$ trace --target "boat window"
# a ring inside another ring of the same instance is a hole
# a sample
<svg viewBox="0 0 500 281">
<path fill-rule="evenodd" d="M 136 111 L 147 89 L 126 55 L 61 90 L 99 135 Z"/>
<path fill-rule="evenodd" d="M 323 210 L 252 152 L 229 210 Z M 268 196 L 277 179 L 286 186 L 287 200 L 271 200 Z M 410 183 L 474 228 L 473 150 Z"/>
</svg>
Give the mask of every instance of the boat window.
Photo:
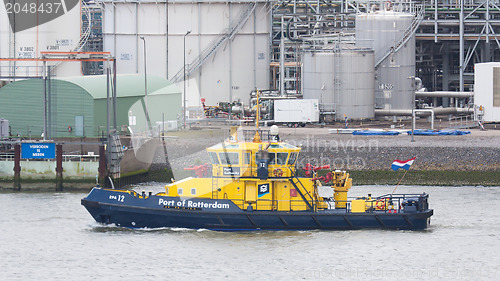
<svg viewBox="0 0 500 281">
<path fill-rule="evenodd" d="M 213 152 L 208 152 L 210 159 L 212 163 L 213 164 L 217 165 L 219 164 L 219 160 L 217 156 L 217 153 Z"/>
<path fill-rule="evenodd" d="M 249 153 L 245 153 L 244 156 L 244 164 L 250 165 L 251 153 L 247 152 Z"/>
<path fill-rule="evenodd" d="M 182 188 L 178 188 L 177 193 L 179 194 L 177 195 L 182 195 L 183 191 L 183 189 Z"/>
<path fill-rule="evenodd" d="M 221 163 L 221 164 L 226 165 L 239 165 L 239 153 L 235 152 L 229 152 L 223 153 L 225 152 L 220 152 L 219 155 Z"/>
<path fill-rule="evenodd" d="M 287 156 L 288 158 L 288 153 L 277 153 L 277 164 L 280 165 L 284 165 L 286 164 Z"/>
<path fill-rule="evenodd" d="M 232 148 L 230 149 L 235 148 L 239 148 L 239 144 L 228 144 L 230 145 L 225 145 L 223 146 L 227 149 Z"/>
<path fill-rule="evenodd" d="M 296 152 L 292 152 L 291 154 L 290 152 L 290 157 L 288 161 L 289 166 L 290 165 L 294 165 L 297 155 L 297 153 Z"/>
<path fill-rule="evenodd" d="M 196 195 L 196 188 L 191 188 L 191 195 Z"/>
<path fill-rule="evenodd" d="M 276 155 L 275 153 L 271 153 L 270 151 L 269 156 L 269 160 L 268 164 L 271 165 L 275 165 L 275 159 Z"/>
</svg>

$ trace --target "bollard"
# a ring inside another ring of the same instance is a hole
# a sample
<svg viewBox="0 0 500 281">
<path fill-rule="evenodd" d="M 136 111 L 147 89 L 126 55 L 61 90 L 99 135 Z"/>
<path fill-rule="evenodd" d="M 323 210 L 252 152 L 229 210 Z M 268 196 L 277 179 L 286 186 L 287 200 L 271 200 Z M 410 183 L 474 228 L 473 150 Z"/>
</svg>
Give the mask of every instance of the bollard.
<svg viewBox="0 0 500 281">
<path fill-rule="evenodd" d="M 63 169 L 62 165 L 63 155 L 62 144 L 56 144 L 56 191 L 62 191 L 63 189 Z"/>
<path fill-rule="evenodd" d="M 20 164 L 21 152 L 21 145 L 18 143 L 17 142 L 14 146 L 14 187 L 13 185 L 14 190 L 19 191 L 21 190 L 21 180 L 20 176 L 21 168 Z"/>
<path fill-rule="evenodd" d="M 104 145 L 100 145 L 99 148 L 99 166 L 98 170 L 99 174 L 99 184 L 104 187 L 105 187 L 106 181 L 106 171 L 107 173 L 106 158 L 105 149 Z"/>
</svg>

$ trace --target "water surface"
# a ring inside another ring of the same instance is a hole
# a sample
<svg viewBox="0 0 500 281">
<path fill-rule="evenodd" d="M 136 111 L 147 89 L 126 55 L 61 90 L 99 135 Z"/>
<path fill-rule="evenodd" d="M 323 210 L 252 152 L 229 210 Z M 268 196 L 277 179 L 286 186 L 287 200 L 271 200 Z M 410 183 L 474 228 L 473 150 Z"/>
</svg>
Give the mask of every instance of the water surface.
<svg viewBox="0 0 500 281">
<path fill-rule="evenodd" d="M 413 193 L 426 192 L 430 194 L 430 207 L 434 209 L 430 228 L 425 231 L 366 230 L 346 231 L 305 231 L 219 232 L 204 230 L 170 229 L 129 229 L 101 225 L 95 222 L 80 203 L 85 193 L 0 193 L 0 280 L 223 280 L 405 280 L 419 279 L 434 280 L 500 280 L 500 228 L 497 208 L 500 195 L 500 187 L 423 187 L 403 186 L 398 188 L 397 192 Z M 394 187 L 378 186 L 352 187 L 350 196 L 391 193 Z M 159 191 L 161 186 L 145 188 Z"/>
</svg>

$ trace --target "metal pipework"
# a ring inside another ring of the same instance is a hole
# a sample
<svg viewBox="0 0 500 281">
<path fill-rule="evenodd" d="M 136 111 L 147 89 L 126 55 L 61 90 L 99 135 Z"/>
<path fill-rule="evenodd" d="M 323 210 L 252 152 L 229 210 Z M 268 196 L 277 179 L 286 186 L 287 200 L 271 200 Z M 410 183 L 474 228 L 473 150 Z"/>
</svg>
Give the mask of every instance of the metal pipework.
<svg viewBox="0 0 500 281">
<path fill-rule="evenodd" d="M 464 92 L 444 91 L 427 92 L 423 91 L 418 91 L 416 92 L 415 93 L 417 98 L 430 97 L 444 97 L 463 98 L 469 98 L 474 96 L 474 92 Z"/>
<path fill-rule="evenodd" d="M 449 108 L 434 108 L 418 109 L 414 109 L 414 115 L 424 116 L 429 115 L 431 116 L 431 129 L 434 129 L 434 122 L 435 116 L 440 115 L 445 115 L 463 113 L 470 113 L 474 112 L 473 108 L 459 108 L 451 107 Z M 412 109 L 397 109 L 393 110 L 375 109 L 375 116 L 412 116 Z"/>
<path fill-rule="evenodd" d="M 425 112 L 430 112 L 431 116 L 431 130 L 434 130 L 434 118 L 435 120 L 434 110 L 432 109 L 414 109 L 412 119 L 413 124 L 413 128 L 415 128 L 415 115 L 420 112 L 424 113 Z"/>
<path fill-rule="evenodd" d="M 414 109 L 417 110 L 426 110 L 419 114 L 417 115 L 430 115 L 425 113 L 430 111 L 431 109 L 437 117 L 438 114 L 439 115 L 443 115 L 463 113 L 471 113 L 474 111 L 473 108 L 463 108 L 450 107 L 446 108 L 436 108 Z M 387 110 L 383 109 L 376 109 L 375 111 L 375 115 L 378 116 L 411 116 L 411 109 L 391 109 Z"/>
</svg>

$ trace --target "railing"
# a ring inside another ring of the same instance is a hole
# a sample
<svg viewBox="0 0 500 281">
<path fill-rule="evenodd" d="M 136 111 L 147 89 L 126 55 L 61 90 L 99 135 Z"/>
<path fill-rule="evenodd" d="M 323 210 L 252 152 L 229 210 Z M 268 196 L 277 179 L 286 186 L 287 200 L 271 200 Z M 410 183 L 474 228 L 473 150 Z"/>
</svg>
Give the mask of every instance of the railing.
<svg viewBox="0 0 500 281">
<path fill-rule="evenodd" d="M 407 213 L 410 209 L 415 212 L 428 210 L 428 194 L 422 193 L 424 194 L 389 194 L 372 198 L 366 202 L 366 213 L 401 213 L 404 209 Z M 304 201 L 300 199 L 281 200 L 265 199 L 260 199 L 250 204 L 243 199 L 229 199 L 234 203 L 242 210 L 246 210 L 251 204 L 252 208 L 252 211 L 273 211 L 280 210 L 284 205 L 288 205 L 287 211 L 304 211 Z M 346 213 L 352 213 L 351 208 L 351 201 L 357 199 L 361 199 L 364 197 L 353 197 L 346 201 L 340 201 L 346 203 L 346 209 L 336 209 Z M 319 201 L 315 200 L 312 204 L 325 203 L 329 206 L 328 209 L 334 210 L 334 200 L 326 201 Z M 414 205 L 404 205 L 409 203 L 404 200 L 409 200 L 412 199 Z M 222 198 L 228 199 L 227 194 Z M 384 205 L 377 205 L 380 201 Z"/>
<path fill-rule="evenodd" d="M 252 209 L 254 211 L 275 211 L 279 210 L 284 206 L 288 206 L 287 211 L 305 211 L 304 204 L 303 206 L 304 201 L 302 199 L 288 200 L 260 199 L 251 203 Z M 251 205 L 243 199 L 230 199 L 225 197 L 222 199 L 229 199 L 240 208 L 240 209 L 245 210 Z"/>
<path fill-rule="evenodd" d="M 449 128 L 452 129 L 459 129 L 474 128 L 479 126 L 478 122 L 479 121 L 475 120 L 474 115 L 467 115 L 465 116 L 461 116 L 451 117 L 449 120 Z"/>
<path fill-rule="evenodd" d="M 0 161 L 14 161 L 14 153 L 1 153 L 0 156 Z"/>
<path fill-rule="evenodd" d="M 404 210 L 409 211 L 409 206 L 405 206 L 405 200 L 413 199 L 417 202 L 417 206 L 410 206 L 414 207 L 414 211 L 424 211 L 428 209 L 428 194 L 423 193 L 421 194 L 387 194 L 376 197 L 370 199 L 367 197 L 348 197 L 348 201 L 340 201 L 346 203 L 346 213 L 351 213 L 351 204 L 352 200 L 361 199 L 367 200 L 365 203 L 366 208 L 365 212 L 371 213 L 375 212 L 392 213 L 398 213 Z"/>
<path fill-rule="evenodd" d="M 289 180 L 295 188 L 303 200 L 311 211 L 316 211 L 317 209 L 317 203 L 312 196 L 307 190 L 302 183 L 298 178 L 295 172 L 290 168 L 289 168 L 291 176 Z M 301 190 L 297 184 L 298 183 L 302 188 Z M 295 182 L 295 179 L 297 179 L 297 182 Z"/>
<path fill-rule="evenodd" d="M 63 155 L 63 161 L 66 162 L 97 162 L 99 159 L 99 155 L 84 155 L 70 154 L 66 154 L 68 155 Z M 0 156 L 0 161 L 14 161 L 14 154 L 12 153 L 1 153 Z M 54 161 L 54 159 L 21 159 L 21 161 Z"/>
<path fill-rule="evenodd" d="M 99 161 L 99 155 L 75 155 L 72 154 L 68 155 L 63 155 L 63 161 L 68 162 L 95 162 Z"/>
</svg>

